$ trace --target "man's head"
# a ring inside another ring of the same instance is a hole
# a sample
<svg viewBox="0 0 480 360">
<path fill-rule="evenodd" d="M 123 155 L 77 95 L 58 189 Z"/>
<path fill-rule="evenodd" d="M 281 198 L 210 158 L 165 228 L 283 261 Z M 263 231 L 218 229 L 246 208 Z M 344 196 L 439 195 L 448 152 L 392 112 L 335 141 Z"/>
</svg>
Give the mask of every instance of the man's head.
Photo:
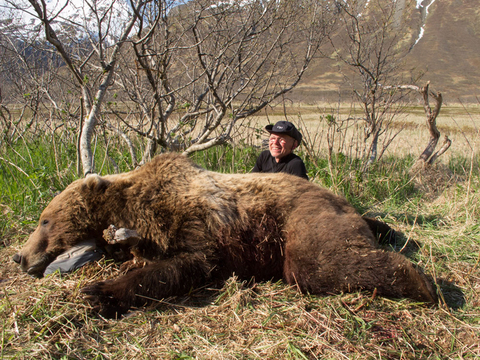
<svg viewBox="0 0 480 360">
<path fill-rule="evenodd" d="M 297 130 L 293 124 L 287 121 L 280 121 L 273 125 L 268 125 L 264 128 L 270 133 L 269 145 L 269 149 L 272 156 L 278 161 L 282 158 L 288 155 L 301 143 L 302 137 L 301 133 Z"/>
</svg>

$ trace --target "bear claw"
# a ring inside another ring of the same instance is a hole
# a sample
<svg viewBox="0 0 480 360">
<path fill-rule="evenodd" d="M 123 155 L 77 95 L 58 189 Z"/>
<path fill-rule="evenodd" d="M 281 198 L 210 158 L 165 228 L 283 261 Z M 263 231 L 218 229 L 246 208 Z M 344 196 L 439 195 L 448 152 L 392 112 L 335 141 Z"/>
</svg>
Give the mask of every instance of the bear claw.
<svg viewBox="0 0 480 360">
<path fill-rule="evenodd" d="M 115 319 L 126 313 L 131 306 L 118 298 L 110 291 L 106 289 L 106 282 L 99 282 L 85 287 L 80 290 L 82 294 L 84 294 L 86 299 L 92 307 L 92 313 L 97 314 L 108 319 Z"/>
</svg>

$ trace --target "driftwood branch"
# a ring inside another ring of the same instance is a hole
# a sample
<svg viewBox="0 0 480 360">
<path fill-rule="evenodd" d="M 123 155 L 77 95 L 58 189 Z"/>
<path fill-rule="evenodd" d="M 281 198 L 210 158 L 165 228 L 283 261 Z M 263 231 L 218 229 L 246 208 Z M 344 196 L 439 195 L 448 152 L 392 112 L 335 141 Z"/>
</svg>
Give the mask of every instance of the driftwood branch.
<svg viewBox="0 0 480 360">
<path fill-rule="evenodd" d="M 440 137 L 440 133 L 436 125 L 436 120 L 441 108 L 443 101 L 442 95 L 438 92 L 436 93 L 430 92 L 430 94 L 435 101 L 435 105 L 433 110 L 429 103 L 429 86 L 429 82 L 424 86 L 419 91 L 422 96 L 424 101 L 424 105 L 425 113 L 427 117 L 427 125 L 430 135 L 430 139 L 425 149 L 420 156 L 417 162 L 422 162 L 426 164 L 431 164 L 442 154 L 447 150 L 450 145 L 444 149 L 440 155 L 440 151 L 436 153 L 434 158 L 432 155 L 437 145 L 438 141 Z M 447 136 L 444 144 L 451 143 Z"/>
<path fill-rule="evenodd" d="M 448 150 L 452 142 L 447 136 L 445 134 L 444 141 L 441 148 L 436 153 L 432 155 L 428 161 L 428 164 L 431 165 L 435 162 L 435 160 Z"/>
<path fill-rule="evenodd" d="M 445 135 L 444 142 L 440 150 L 435 153 L 434 152 L 440 138 L 440 133 L 436 125 L 436 120 L 440 112 L 443 102 L 443 98 L 440 92 L 435 93 L 433 92 L 429 92 L 429 88 L 430 82 L 426 82 L 428 83 L 423 87 L 412 85 L 408 85 L 386 86 L 385 89 L 390 89 L 394 88 L 398 89 L 413 90 L 418 92 L 422 95 L 424 108 L 427 119 L 427 125 L 430 135 L 429 141 L 425 149 L 419 157 L 414 166 L 415 167 L 421 164 L 424 165 L 426 164 L 431 165 L 435 162 L 437 158 L 447 151 L 451 144 L 451 140 Z M 431 96 L 435 102 L 433 109 L 430 105 L 429 96 Z"/>
</svg>

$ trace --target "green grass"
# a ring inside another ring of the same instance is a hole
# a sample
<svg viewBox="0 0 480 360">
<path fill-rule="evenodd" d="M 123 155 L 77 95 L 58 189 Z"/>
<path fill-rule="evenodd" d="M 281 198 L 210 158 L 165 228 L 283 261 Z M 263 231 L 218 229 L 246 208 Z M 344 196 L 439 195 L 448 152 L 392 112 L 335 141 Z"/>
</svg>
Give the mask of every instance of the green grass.
<svg viewBox="0 0 480 360">
<path fill-rule="evenodd" d="M 192 154 L 191 158 L 196 163 L 209 170 L 224 173 L 248 173 L 253 169 L 256 160 L 261 151 L 259 149 L 252 146 L 244 145 L 234 147 L 229 144 L 225 144 L 225 145 L 212 148 Z"/>
</svg>

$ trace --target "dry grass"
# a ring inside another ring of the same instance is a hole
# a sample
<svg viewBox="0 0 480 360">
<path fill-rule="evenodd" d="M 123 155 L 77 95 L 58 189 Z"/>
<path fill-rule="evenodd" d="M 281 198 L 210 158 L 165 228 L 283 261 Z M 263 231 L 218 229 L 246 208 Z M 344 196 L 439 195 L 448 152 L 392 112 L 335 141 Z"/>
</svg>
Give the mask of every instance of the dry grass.
<svg viewBox="0 0 480 360">
<path fill-rule="evenodd" d="M 439 148 L 445 134 L 453 141 L 451 147 L 443 156 L 445 162 L 456 156 L 469 154 L 473 151 L 478 154 L 480 142 L 480 128 L 480 105 L 476 104 L 465 106 L 461 104 L 444 104 L 437 120 L 437 126 L 442 136 L 438 146 Z M 330 103 L 321 103 L 313 105 L 301 104 L 297 106 L 287 108 L 287 117 L 278 106 L 274 111 L 254 118 L 249 125 L 249 129 L 262 129 L 267 124 L 283 120 L 288 120 L 300 126 L 304 134 L 308 134 L 312 137 L 317 136 L 317 146 L 323 147 L 323 154 L 327 152 L 326 135 L 328 126 L 326 122 L 322 120 L 322 116 L 333 114 L 337 120 L 345 120 L 351 113 L 351 107 L 338 107 L 338 104 Z M 386 155 L 404 156 L 408 155 L 419 156 L 425 148 L 429 140 L 429 134 L 426 124 L 426 118 L 423 106 L 417 106 L 406 109 L 404 114 L 396 117 L 392 125 L 393 132 L 403 128 L 397 138 L 387 149 Z M 362 123 L 359 121 L 359 127 L 355 127 L 355 122 L 351 121 L 343 126 L 348 126 L 348 131 L 337 132 L 337 138 L 341 135 L 346 137 L 344 143 L 348 144 L 349 148 L 338 148 L 337 151 L 341 151 L 353 157 L 362 150 L 363 145 L 362 140 L 359 136 L 362 132 Z M 246 131 L 242 131 L 239 138 L 244 138 Z M 255 145 L 260 145 L 261 139 L 257 139 Z M 383 136 L 378 144 L 382 147 Z M 358 115 L 362 114 L 357 110 Z"/>
<path fill-rule="evenodd" d="M 480 356 L 480 228 L 477 222 L 480 213 L 478 192 L 467 194 L 458 187 L 452 187 L 434 200 L 413 207 L 409 203 L 384 220 L 395 223 L 394 227 L 403 234 L 403 242 L 415 244 L 408 255 L 434 277 L 444 297 L 439 306 L 431 308 L 408 300 L 393 300 L 362 293 L 318 297 L 299 294 L 295 288 L 279 283 L 245 284 L 232 277 L 221 289 L 200 289 L 187 298 L 165 299 L 154 308 L 134 310 L 121 320 L 107 320 L 91 316 L 79 290 L 89 282 L 112 277 L 119 271 L 117 265 L 103 261 L 89 265 L 68 276 L 55 275 L 35 280 L 20 272 L 10 259 L 25 237 L 12 238 L 9 246 L 0 250 L 3 266 L 0 271 L 0 318 L 2 322 L 1 358 L 129 359 L 134 358 L 193 359 L 317 359 L 321 358 L 338 359 L 364 358 L 387 359 L 445 359 L 476 358 Z M 473 187 L 479 189 L 477 178 Z"/>
<path fill-rule="evenodd" d="M 259 284 L 249 288 L 232 278 L 221 291 L 216 302 L 202 306 L 159 305 L 157 309 L 146 312 L 134 312 L 128 318 L 108 321 L 89 317 L 87 308 L 78 297 L 78 285 L 85 282 L 84 271 L 62 280 L 54 278 L 42 280 L 32 285 L 30 279 L 17 280 L 16 284 L 5 285 L 9 300 L 3 300 L 2 355 L 6 358 L 106 358 L 110 359 L 153 358 L 188 358 L 211 359 L 259 358 L 392 358 L 458 358 L 480 356 L 478 326 L 469 325 L 472 317 L 478 317 L 478 313 L 466 310 L 455 313 L 441 307 L 432 309 L 406 301 L 398 302 L 381 298 L 373 299 L 368 294 L 355 294 L 319 298 L 300 295 L 294 289 L 278 284 Z"/>
</svg>

